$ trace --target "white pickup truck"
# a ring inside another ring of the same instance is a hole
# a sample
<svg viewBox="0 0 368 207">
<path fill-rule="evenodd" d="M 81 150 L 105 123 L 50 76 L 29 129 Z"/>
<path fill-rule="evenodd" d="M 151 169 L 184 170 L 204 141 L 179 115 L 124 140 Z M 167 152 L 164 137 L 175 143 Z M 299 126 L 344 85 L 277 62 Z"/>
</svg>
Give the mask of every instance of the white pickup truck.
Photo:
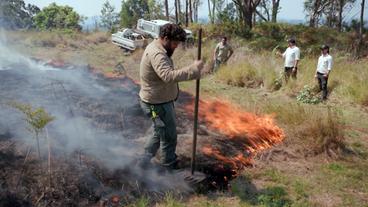
<svg viewBox="0 0 368 207">
<path fill-rule="evenodd" d="M 160 29 L 164 24 L 173 23 L 165 20 L 152 20 L 150 21 L 142 19 L 139 19 L 137 25 L 137 30 L 143 33 L 148 34 L 154 38 L 158 38 L 159 36 Z M 192 31 L 188 30 L 189 29 L 184 29 L 186 33 L 186 39 L 190 41 L 191 40 L 194 38 L 193 35 Z"/>
<path fill-rule="evenodd" d="M 122 31 L 118 31 L 117 33 L 112 34 L 112 43 L 118 46 L 127 50 L 133 51 L 137 49 L 138 48 L 144 48 L 147 44 L 147 38 L 146 40 L 143 34 L 138 33 L 131 29 L 123 29 Z"/>
<path fill-rule="evenodd" d="M 148 39 L 144 38 L 148 36 L 155 39 L 159 37 L 160 28 L 164 25 L 171 22 L 164 20 L 152 20 L 150 21 L 142 19 L 139 19 L 137 23 L 137 30 L 131 29 L 124 29 L 116 33 L 112 34 L 112 43 L 117 45 L 120 47 L 130 51 L 134 51 L 138 48 L 144 48 L 148 43 Z M 192 43 L 194 39 L 192 31 L 185 29 L 186 35 L 187 43 Z"/>
</svg>

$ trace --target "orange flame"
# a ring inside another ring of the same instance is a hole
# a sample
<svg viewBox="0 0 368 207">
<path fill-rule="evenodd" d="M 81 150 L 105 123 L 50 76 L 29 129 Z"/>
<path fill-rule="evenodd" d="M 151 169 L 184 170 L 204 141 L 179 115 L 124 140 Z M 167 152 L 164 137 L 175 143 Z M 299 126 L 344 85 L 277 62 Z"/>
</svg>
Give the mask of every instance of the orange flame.
<svg viewBox="0 0 368 207">
<path fill-rule="evenodd" d="M 236 156 L 231 156 L 233 157 L 226 156 L 227 152 L 223 152 L 210 146 L 205 146 L 201 149 L 204 154 L 208 156 L 212 156 L 219 160 L 236 168 L 240 168 L 243 166 L 251 163 L 250 155 L 254 155 L 258 152 L 269 148 L 278 143 L 282 142 L 285 136 L 283 130 L 274 123 L 274 115 L 265 115 L 259 116 L 255 114 L 243 111 L 230 103 L 222 101 L 200 101 L 199 108 L 199 119 L 207 125 L 210 129 L 216 130 L 229 138 L 229 141 L 234 142 L 240 149 Z M 193 105 L 187 105 L 186 109 L 193 112 Z"/>
</svg>

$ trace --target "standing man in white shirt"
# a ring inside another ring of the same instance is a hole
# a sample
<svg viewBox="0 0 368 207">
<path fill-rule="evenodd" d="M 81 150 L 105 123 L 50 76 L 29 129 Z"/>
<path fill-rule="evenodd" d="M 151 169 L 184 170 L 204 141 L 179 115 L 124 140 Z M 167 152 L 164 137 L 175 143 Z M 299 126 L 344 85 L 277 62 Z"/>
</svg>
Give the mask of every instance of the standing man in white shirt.
<svg viewBox="0 0 368 207">
<path fill-rule="evenodd" d="M 329 46 L 327 45 L 323 45 L 321 48 L 322 53 L 318 60 L 317 69 L 316 68 L 315 78 L 318 79 L 319 86 L 321 91 L 322 91 L 322 100 L 326 100 L 328 92 L 327 85 L 329 75 L 332 68 L 333 60 L 329 53 Z"/>
<path fill-rule="evenodd" d="M 294 79 L 296 79 L 297 75 L 297 72 L 298 64 L 300 60 L 300 49 L 296 46 L 296 42 L 295 39 L 289 39 L 288 42 L 288 47 L 286 50 L 282 55 L 282 56 L 285 60 L 284 66 L 285 68 L 285 80 L 287 83 L 290 77 L 290 76 Z"/>
</svg>

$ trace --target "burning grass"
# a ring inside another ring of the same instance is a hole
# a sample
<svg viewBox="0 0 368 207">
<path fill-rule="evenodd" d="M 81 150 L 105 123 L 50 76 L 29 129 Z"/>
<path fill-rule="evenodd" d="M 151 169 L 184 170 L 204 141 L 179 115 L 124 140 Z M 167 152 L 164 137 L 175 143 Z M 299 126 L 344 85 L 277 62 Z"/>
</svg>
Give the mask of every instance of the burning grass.
<svg viewBox="0 0 368 207">
<path fill-rule="evenodd" d="M 199 106 L 199 120 L 209 128 L 218 132 L 225 136 L 224 142 L 230 142 L 238 151 L 233 152 L 229 151 L 230 149 L 220 145 L 213 145 L 212 141 L 209 144 L 202 146 L 201 150 L 203 154 L 210 157 L 214 157 L 223 163 L 232 166 L 233 170 L 238 170 L 251 163 L 251 157 L 255 155 L 256 153 L 269 148 L 277 144 L 282 142 L 285 137 L 283 130 L 276 125 L 271 115 L 266 115 L 260 116 L 246 112 L 231 104 L 232 103 L 217 100 L 215 101 L 205 101 L 201 100 Z M 193 111 L 193 105 L 185 106 L 188 111 Z"/>
</svg>

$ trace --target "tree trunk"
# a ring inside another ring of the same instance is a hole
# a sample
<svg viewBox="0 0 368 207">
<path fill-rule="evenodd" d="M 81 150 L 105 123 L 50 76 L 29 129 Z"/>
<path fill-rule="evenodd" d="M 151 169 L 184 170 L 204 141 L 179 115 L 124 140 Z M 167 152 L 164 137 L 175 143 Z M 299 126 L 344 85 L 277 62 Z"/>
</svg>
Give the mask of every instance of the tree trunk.
<svg viewBox="0 0 368 207">
<path fill-rule="evenodd" d="M 280 0 L 272 0 L 272 19 L 271 21 L 275 23 L 277 22 L 277 15 L 279 11 L 279 8 Z"/>
<path fill-rule="evenodd" d="M 364 16 L 365 4 L 365 0 L 362 0 L 361 3 L 361 7 L 360 20 L 359 37 L 359 42 L 357 48 L 357 52 L 356 57 L 360 57 L 362 52 L 363 44 L 363 40 L 364 24 Z"/>
<path fill-rule="evenodd" d="M 342 31 L 342 25 L 343 17 L 342 17 L 344 5 L 345 5 L 345 0 L 339 0 L 339 2 L 338 9 L 339 7 L 338 14 L 338 21 L 337 25 L 338 31 Z"/>
<path fill-rule="evenodd" d="M 178 13 L 178 0 L 175 0 L 175 23 L 178 24 L 179 20 L 179 19 L 178 16 L 179 18 Z"/>
<path fill-rule="evenodd" d="M 192 4 L 192 0 L 189 0 L 189 16 L 190 18 L 189 19 L 190 23 L 193 23 L 193 19 Z"/>
<path fill-rule="evenodd" d="M 169 0 L 165 0 L 165 4 L 164 2 L 165 6 L 165 15 L 168 22 L 170 20 L 169 15 L 168 1 Z"/>
<path fill-rule="evenodd" d="M 319 13 L 318 15 L 318 11 L 319 9 L 321 4 L 321 0 L 315 0 L 313 5 L 312 14 L 310 16 L 309 26 L 312 27 L 316 27 L 317 25 L 318 20 L 317 20 Z"/>
<path fill-rule="evenodd" d="M 210 0 L 208 0 L 208 5 L 209 15 L 211 22 L 212 23 L 213 23 L 212 20 L 212 16 L 211 9 Z"/>
<path fill-rule="evenodd" d="M 177 0 L 178 4 L 178 18 L 180 24 L 182 22 L 181 9 L 181 0 Z"/>
<path fill-rule="evenodd" d="M 239 18 L 242 22 L 243 21 L 245 29 L 251 30 L 253 25 L 253 15 L 256 11 L 256 9 L 261 1 L 262 0 L 233 0 L 233 1 L 237 8 L 239 12 Z"/>
<path fill-rule="evenodd" d="M 212 22 L 214 25 L 215 21 L 215 15 L 216 11 L 215 13 L 216 4 L 216 0 L 212 0 L 212 5 L 213 3 L 212 8 Z"/>
<path fill-rule="evenodd" d="M 254 13 L 253 14 L 252 27 L 254 27 L 256 23 L 256 12 Z"/>
<path fill-rule="evenodd" d="M 194 22 L 198 22 L 198 14 L 199 0 L 193 0 L 193 14 Z"/>
<path fill-rule="evenodd" d="M 364 16 L 365 4 L 365 0 L 362 0 L 361 3 L 361 7 L 360 22 L 360 28 L 359 32 L 360 42 L 361 43 L 363 42 L 364 22 Z"/>
<path fill-rule="evenodd" d="M 187 28 L 189 24 L 188 7 L 188 2 L 189 4 L 188 0 L 185 0 L 185 9 L 186 7 L 185 12 L 185 24 Z"/>
</svg>

